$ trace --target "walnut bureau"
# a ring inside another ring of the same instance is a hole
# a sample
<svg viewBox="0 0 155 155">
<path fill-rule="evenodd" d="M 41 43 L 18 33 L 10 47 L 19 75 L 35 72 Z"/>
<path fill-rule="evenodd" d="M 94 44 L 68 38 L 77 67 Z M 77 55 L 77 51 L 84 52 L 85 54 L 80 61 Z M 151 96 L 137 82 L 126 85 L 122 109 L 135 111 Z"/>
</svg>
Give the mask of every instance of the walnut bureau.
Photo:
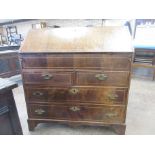
<svg viewBox="0 0 155 155">
<path fill-rule="evenodd" d="M 125 123 L 130 83 L 131 70 L 131 66 L 133 54 L 133 50 L 130 35 L 128 31 L 125 27 L 81 27 L 72 27 L 68 28 L 40 29 L 30 31 L 20 49 L 20 60 L 22 68 L 22 72 L 26 102 L 27 104 L 29 130 L 31 131 L 36 127 L 38 123 L 51 122 L 66 123 L 73 126 L 80 125 L 110 126 L 117 134 L 125 134 L 125 130 L 126 126 Z"/>
</svg>

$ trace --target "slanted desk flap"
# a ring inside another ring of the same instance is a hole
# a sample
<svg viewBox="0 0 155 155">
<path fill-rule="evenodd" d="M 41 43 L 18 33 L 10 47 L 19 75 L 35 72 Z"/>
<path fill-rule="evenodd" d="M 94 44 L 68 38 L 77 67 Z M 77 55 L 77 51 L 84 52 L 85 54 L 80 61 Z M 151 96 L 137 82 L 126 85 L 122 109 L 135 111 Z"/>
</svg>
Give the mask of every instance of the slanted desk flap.
<svg viewBox="0 0 155 155">
<path fill-rule="evenodd" d="M 127 28 L 125 27 L 72 27 L 66 28 L 55 28 L 35 29 L 31 30 L 28 34 L 23 44 L 20 49 L 21 52 L 132 52 L 133 50 L 131 39 L 131 37 Z"/>
</svg>

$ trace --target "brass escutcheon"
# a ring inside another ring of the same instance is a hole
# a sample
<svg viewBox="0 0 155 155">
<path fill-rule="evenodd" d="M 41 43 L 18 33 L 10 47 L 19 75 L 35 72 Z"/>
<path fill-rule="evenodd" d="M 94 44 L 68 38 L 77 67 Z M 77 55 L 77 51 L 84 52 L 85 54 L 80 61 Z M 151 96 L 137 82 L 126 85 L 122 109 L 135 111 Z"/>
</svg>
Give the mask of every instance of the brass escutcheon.
<svg viewBox="0 0 155 155">
<path fill-rule="evenodd" d="M 108 76 L 104 74 L 96 74 L 95 76 L 97 79 L 102 81 L 107 80 Z"/>
<path fill-rule="evenodd" d="M 42 96 L 44 94 L 41 92 L 37 91 L 32 93 L 34 94 L 32 95 L 37 96 Z"/>
<path fill-rule="evenodd" d="M 109 113 L 105 114 L 106 117 L 110 117 L 109 118 L 118 116 L 118 114 L 116 113 Z"/>
<path fill-rule="evenodd" d="M 76 112 L 76 111 L 80 111 L 80 108 L 76 106 L 72 106 L 74 107 L 70 107 L 70 110 Z"/>
<path fill-rule="evenodd" d="M 116 100 L 118 97 L 118 95 L 116 94 L 109 94 L 108 97 L 110 100 Z"/>
<path fill-rule="evenodd" d="M 79 93 L 79 90 L 76 88 L 71 88 L 69 91 L 70 93 L 74 95 L 75 94 Z"/>
<path fill-rule="evenodd" d="M 45 113 L 45 110 L 41 109 L 36 109 L 35 112 L 36 113 L 39 115 L 41 115 Z"/>
<path fill-rule="evenodd" d="M 52 74 L 43 74 L 42 76 L 44 80 L 48 80 L 54 77 L 53 76 Z"/>
</svg>

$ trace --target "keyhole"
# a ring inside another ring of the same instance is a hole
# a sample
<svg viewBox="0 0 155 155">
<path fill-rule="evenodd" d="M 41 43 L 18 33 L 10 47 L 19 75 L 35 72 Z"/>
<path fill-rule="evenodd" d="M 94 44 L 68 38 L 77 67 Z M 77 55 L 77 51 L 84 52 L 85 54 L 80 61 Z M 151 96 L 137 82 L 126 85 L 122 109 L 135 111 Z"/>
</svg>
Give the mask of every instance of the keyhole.
<svg viewBox="0 0 155 155">
<path fill-rule="evenodd" d="M 71 90 L 70 88 L 70 93 L 75 94 L 79 93 L 78 92 L 78 89 L 74 88 L 72 88 Z"/>
</svg>

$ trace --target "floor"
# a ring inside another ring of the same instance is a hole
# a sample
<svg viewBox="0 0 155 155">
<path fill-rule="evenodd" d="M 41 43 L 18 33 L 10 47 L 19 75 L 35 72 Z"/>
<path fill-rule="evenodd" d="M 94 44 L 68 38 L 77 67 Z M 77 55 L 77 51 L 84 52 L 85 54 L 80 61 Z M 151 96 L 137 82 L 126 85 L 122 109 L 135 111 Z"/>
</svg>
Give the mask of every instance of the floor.
<svg viewBox="0 0 155 155">
<path fill-rule="evenodd" d="M 144 80 L 140 79 L 132 79 L 131 84 L 129 98 L 128 108 L 126 120 L 127 127 L 126 129 L 126 133 L 127 135 L 131 135 L 136 134 L 141 135 L 145 134 L 150 135 L 155 134 L 155 81 Z M 83 126 L 75 128 L 70 127 L 66 125 L 60 125 L 55 123 L 43 124 L 38 125 L 35 129 L 35 131 L 31 132 L 28 131 L 27 120 L 26 104 L 24 98 L 23 87 L 21 86 L 15 89 L 14 90 L 14 95 L 18 110 L 21 123 L 23 129 L 23 133 L 26 135 L 114 135 L 115 133 L 111 130 L 107 128 L 103 127 L 95 127 Z"/>
</svg>

